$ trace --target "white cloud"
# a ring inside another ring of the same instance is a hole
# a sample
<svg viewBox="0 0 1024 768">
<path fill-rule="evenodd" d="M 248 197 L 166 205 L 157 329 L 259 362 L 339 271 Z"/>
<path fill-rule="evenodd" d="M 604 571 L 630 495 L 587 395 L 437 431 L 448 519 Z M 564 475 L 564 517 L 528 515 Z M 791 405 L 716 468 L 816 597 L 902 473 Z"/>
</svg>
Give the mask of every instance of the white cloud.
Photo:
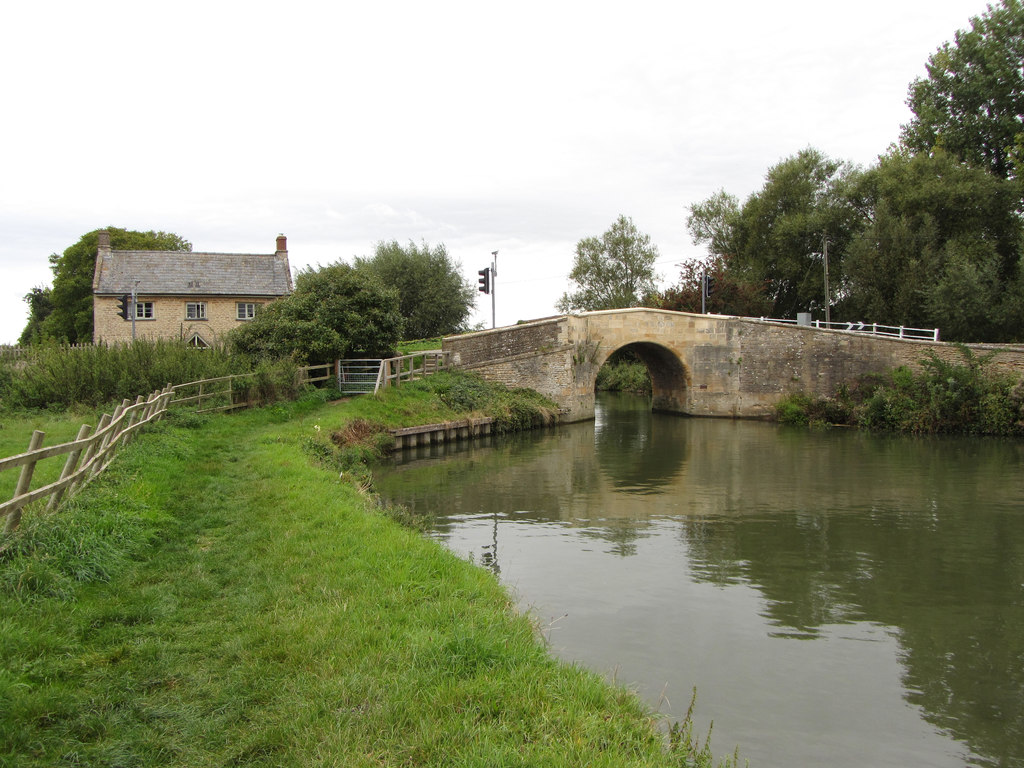
<svg viewBox="0 0 1024 768">
<path fill-rule="evenodd" d="M 758 187 L 768 166 L 808 145 L 864 165 L 885 150 L 909 115 L 904 102 L 910 79 L 923 75 L 926 56 L 986 8 L 983 0 L 867 0 L 853 5 L 804 1 L 693 3 L 524 2 L 503 6 L 467 2 L 291 3 L 187 1 L 165 6 L 103 1 L 20 4 L 0 12 L 6 34 L 0 62 L 7 74 L 0 88 L 6 110 L 0 156 L 0 262 L 4 270 L 0 342 L 14 342 L 25 321 L 24 293 L 49 279 L 47 256 L 72 244 L 85 232 L 104 225 L 177 232 L 203 251 L 271 251 L 275 234 L 285 232 L 295 267 L 369 254 L 379 240 L 444 242 L 471 280 L 499 249 L 498 323 L 548 314 L 563 291 L 576 240 L 602 232 L 622 212 L 653 238 L 668 265 L 694 252 L 685 233 L 685 208 L 723 187 L 742 197 Z M 490 323 L 490 302 L 483 296 L 475 318 Z"/>
</svg>

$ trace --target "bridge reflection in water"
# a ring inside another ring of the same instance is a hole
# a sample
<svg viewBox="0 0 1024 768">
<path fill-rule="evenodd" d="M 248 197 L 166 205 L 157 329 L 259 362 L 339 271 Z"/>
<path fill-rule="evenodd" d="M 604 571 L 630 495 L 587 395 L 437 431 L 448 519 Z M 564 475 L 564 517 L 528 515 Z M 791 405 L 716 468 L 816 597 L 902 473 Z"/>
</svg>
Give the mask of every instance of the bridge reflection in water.
<svg viewBox="0 0 1024 768">
<path fill-rule="evenodd" d="M 681 716 L 693 685 L 699 686 L 698 723 L 715 722 L 713 745 L 724 754 L 738 744 L 751 765 L 1024 765 L 1024 471 L 1024 445 L 1000 441 L 879 437 L 850 431 L 809 432 L 756 423 L 652 415 L 646 402 L 620 401 L 599 411 L 598 421 L 454 448 L 415 449 L 377 475 L 377 487 L 386 497 L 438 515 L 436 534 L 454 549 L 493 567 L 547 629 L 554 651 L 635 685 L 656 706 L 665 690 L 675 716 Z"/>
</svg>

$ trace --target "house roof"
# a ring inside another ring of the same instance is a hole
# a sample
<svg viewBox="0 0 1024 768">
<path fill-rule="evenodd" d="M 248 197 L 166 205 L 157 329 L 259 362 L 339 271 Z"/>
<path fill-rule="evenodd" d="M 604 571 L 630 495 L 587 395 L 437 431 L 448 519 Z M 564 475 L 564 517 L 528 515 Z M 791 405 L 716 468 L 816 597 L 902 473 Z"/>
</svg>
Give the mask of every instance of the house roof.
<svg viewBox="0 0 1024 768">
<path fill-rule="evenodd" d="M 93 285 L 94 293 L 115 295 L 129 293 L 135 288 L 140 294 L 222 295 L 279 297 L 291 293 L 292 285 L 286 250 L 271 254 L 245 254 L 162 251 L 117 251 L 101 247 L 98 252 Z"/>
</svg>

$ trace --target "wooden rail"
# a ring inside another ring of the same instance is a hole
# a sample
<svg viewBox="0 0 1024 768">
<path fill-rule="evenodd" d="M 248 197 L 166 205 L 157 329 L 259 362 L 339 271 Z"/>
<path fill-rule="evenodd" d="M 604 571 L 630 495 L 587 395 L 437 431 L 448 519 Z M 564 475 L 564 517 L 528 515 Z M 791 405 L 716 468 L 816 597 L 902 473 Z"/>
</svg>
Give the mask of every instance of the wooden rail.
<svg viewBox="0 0 1024 768">
<path fill-rule="evenodd" d="M 128 443 L 143 425 L 160 418 L 167 409 L 173 394 L 172 388 L 168 386 L 161 390 L 154 391 L 147 400 L 140 395 L 133 405 L 127 398 L 111 413 L 102 416 L 95 432 L 89 425 L 82 425 L 75 440 L 70 442 L 43 448 L 45 433 L 37 429 L 33 434 L 26 452 L 0 460 L 0 471 L 17 467 L 21 468 L 13 498 L 0 504 L 0 517 L 5 517 L 4 532 L 8 535 L 20 525 L 23 507 L 48 496 L 47 510 L 53 510 L 65 495 L 76 492 L 104 469 L 113 458 L 116 447 Z M 44 459 L 66 454 L 67 458 L 59 479 L 31 491 L 31 482 L 38 462 Z"/>
<path fill-rule="evenodd" d="M 429 350 L 393 358 L 382 360 L 375 391 L 392 386 L 400 386 L 403 381 L 411 381 L 421 377 L 435 373 L 447 367 L 448 354 L 440 350 Z"/>
</svg>

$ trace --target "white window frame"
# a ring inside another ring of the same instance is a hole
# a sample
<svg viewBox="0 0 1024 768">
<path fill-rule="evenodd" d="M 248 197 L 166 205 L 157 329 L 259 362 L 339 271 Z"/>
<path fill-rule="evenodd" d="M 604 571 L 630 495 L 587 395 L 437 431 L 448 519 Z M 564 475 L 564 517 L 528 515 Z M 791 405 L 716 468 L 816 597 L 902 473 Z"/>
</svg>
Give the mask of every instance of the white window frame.
<svg viewBox="0 0 1024 768">
<path fill-rule="evenodd" d="M 236 319 L 240 321 L 250 321 L 254 319 L 258 305 L 256 302 L 236 302 Z"/>
<path fill-rule="evenodd" d="M 151 320 L 155 318 L 154 306 L 154 302 L 150 301 L 142 301 L 136 300 L 135 305 L 135 316 L 137 320 Z"/>
<path fill-rule="evenodd" d="M 207 320 L 207 302 L 186 302 L 185 307 L 185 316 L 186 320 L 195 321 Z"/>
</svg>

